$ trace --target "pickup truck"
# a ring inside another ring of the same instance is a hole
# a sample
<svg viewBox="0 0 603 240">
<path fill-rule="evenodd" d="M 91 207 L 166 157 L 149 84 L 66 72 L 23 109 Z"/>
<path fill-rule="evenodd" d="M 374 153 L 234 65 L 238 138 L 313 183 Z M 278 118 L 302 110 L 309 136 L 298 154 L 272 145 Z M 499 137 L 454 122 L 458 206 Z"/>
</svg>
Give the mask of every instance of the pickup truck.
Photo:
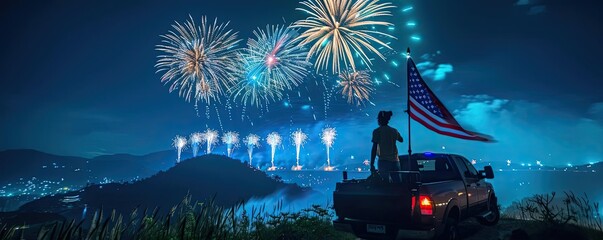
<svg viewBox="0 0 603 240">
<path fill-rule="evenodd" d="M 454 154 L 432 153 L 427 152 L 415 154 L 399 156 L 402 171 L 388 173 L 376 172 L 366 179 L 347 179 L 347 175 L 344 171 L 344 181 L 336 183 L 336 188 L 333 194 L 333 206 L 337 218 L 332 222 L 337 230 L 350 232 L 361 238 L 368 239 L 458 239 L 457 223 L 474 216 L 481 224 L 490 226 L 497 224 L 500 216 L 497 200 L 492 184 L 485 181 L 494 177 L 492 168 L 488 165 L 478 172 L 466 158 Z M 397 181 L 392 178 L 398 176 Z"/>
</svg>

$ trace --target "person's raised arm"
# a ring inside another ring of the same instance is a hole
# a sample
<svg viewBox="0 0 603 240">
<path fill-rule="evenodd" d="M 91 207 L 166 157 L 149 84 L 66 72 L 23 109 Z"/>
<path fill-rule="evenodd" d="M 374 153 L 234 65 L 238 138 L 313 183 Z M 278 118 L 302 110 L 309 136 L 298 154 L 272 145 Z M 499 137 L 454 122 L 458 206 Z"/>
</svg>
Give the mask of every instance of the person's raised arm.
<svg viewBox="0 0 603 240">
<path fill-rule="evenodd" d="M 373 141 L 373 145 L 371 151 L 371 160 L 370 164 L 371 172 L 374 171 L 375 171 L 375 167 L 374 164 L 376 156 L 377 150 L 377 146 L 378 144 L 374 142 Z"/>
<path fill-rule="evenodd" d="M 398 136 L 397 137 L 397 141 L 402 142 L 403 142 L 403 139 L 401 135 L 398 131 L 396 131 Z"/>
</svg>

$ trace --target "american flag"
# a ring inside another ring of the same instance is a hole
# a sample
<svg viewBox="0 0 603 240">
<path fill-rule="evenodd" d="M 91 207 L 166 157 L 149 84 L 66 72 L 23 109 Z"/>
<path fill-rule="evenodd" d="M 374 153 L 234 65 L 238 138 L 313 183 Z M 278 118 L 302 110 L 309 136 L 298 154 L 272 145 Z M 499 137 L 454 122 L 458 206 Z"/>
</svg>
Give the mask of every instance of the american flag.
<svg viewBox="0 0 603 240">
<path fill-rule="evenodd" d="M 411 118 L 433 131 L 444 135 L 463 139 L 489 142 L 493 140 L 490 137 L 463 129 L 442 103 L 431 90 L 423 80 L 414 62 L 409 57 L 408 62 L 408 79 L 409 113 Z"/>
</svg>

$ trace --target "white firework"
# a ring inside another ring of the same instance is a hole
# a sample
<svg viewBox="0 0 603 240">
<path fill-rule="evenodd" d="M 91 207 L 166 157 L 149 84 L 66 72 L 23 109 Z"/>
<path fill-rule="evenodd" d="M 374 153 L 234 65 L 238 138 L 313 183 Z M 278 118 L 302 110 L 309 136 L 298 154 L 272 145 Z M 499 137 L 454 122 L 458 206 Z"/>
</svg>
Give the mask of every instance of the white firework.
<svg viewBox="0 0 603 240">
<path fill-rule="evenodd" d="M 336 137 L 336 132 L 335 128 L 327 127 L 328 128 L 324 128 L 322 132 L 321 137 L 323 143 L 326 147 L 327 155 L 327 168 L 331 168 L 330 161 L 330 149 L 332 146 Z"/>
<path fill-rule="evenodd" d="M 293 132 L 291 136 L 294 144 L 296 148 L 296 166 L 293 167 L 293 170 L 301 170 L 301 166 L 299 163 L 299 158 L 301 147 L 307 140 L 307 135 L 301 131 L 301 129 L 296 130 L 298 131 Z"/>
<path fill-rule="evenodd" d="M 252 160 L 253 152 L 254 148 L 256 148 L 260 146 L 260 137 L 257 135 L 253 134 L 249 134 L 249 135 L 245 137 L 244 142 L 247 147 L 249 158 L 249 165 L 252 166 Z"/>
<path fill-rule="evenodd" d="M 194 132 L 196 133 L 191 134 L 189 140 L 190 138 L 190 144 L 192 147 L 193 153 L 193 157 L 195 157 L 197 156 L 200 144 L 203 142 L 203 134 L 198 132 Z"/>
<path fill-rule="evenodd" d="M 187 141 L 185 137 L 182 137 L 178 135 L 173 139 L 173 146 L 176 148 L 177 152 L 177 163 L 179 163 L 181 159 L 181 154 L 182 150 L 186 149 L 187 143 Z"/>
<path fill-rule="evenodd" d="M 204 132 L 202 133 L 203 137 L 203 142 L 206 143 L 207 148 L 206 149 L 206 154 L 211 154 L 212 147 L 216 144 L 217 144 L 218 138 L 218 132 L 212 129 L 209 129 L 209 128 Z"/>
<path fill-rule="evenodd" d="M 226 132 L 222 137 L 222 142 L 227 145 L 227 156 L 230 157 L 233 149 L 237 147 L 238 147 L 239 139 L 239 134 L 235 132 L 229 131 L 231 132 Z"/>
<path fill-rule="evenodd" d="M 267 170 L 272 171 L 276 170 L 276 168 L 274 164 L 274 159 L 275 155 L 276 147 L 280 145 L 282 140 L 281 136 L 276 132 L 273 132 L 269 134 L 266 139 L 267 143 L 271 146 L 271 167 Z"/>
</svg>

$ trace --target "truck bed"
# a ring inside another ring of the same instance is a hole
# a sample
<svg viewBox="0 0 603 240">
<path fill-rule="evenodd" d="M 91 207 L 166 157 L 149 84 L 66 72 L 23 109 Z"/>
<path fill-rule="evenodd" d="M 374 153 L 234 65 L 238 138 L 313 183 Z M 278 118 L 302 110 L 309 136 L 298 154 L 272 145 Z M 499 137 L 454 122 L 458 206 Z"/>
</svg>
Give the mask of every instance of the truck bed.
<svg viewBox="0 0 603 240">
<path fill-rule="evenodd" d="M 403 181 L 399 183 L 391 183 L 376 179 L 349 180 L 337 183 L 336 190 L 333 194 L 334 202 L 338 203 L 335 209 L 338 218 L 343 219 L 358 219 L 369 220 L 377 222 L 387 222 L 406 223 L 410 222 L 412 207 L 411 197 L 417 192 L 419 185 L 419 172 L 401 172 Z"/>
</svg>

